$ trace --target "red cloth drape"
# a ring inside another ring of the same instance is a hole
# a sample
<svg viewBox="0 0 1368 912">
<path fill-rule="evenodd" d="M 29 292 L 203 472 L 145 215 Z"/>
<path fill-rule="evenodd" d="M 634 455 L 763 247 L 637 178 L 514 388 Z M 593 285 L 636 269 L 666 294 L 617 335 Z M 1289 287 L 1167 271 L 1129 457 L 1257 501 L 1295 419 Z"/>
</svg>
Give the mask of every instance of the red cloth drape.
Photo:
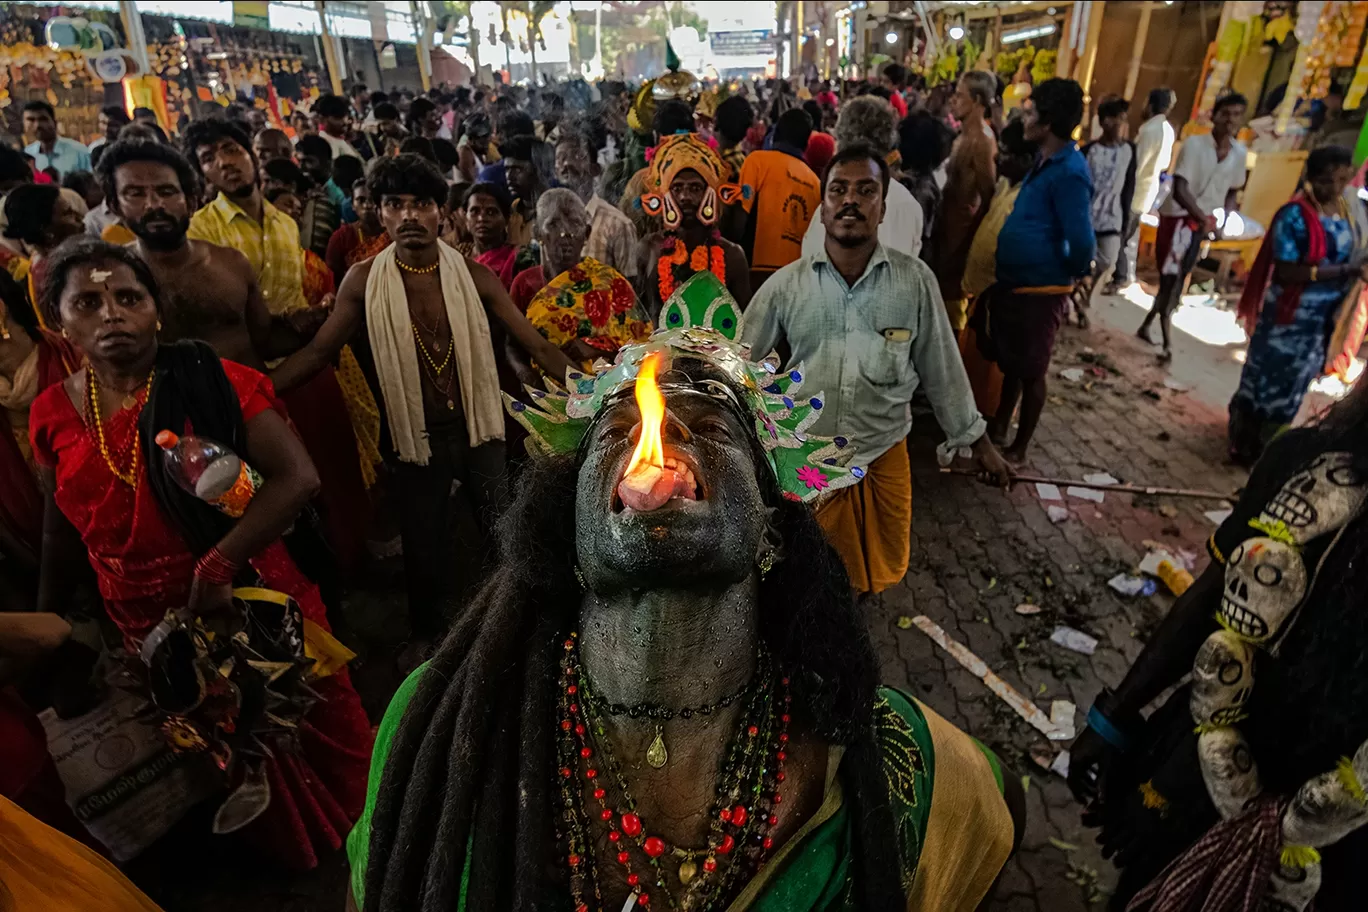
<svg viewBox="0 0 1368 912">
<path fill-rule="evenodd" d="M 1273 251 L 1273 223 L 1290 207 L 1300 207 L 1308 230 L 1308 248 L 1303 263 L 1318 264 L 1327 256 L 1327 241 L 1325 231 L 1317 212 L 1303 193 L 1299 193 L 1276 214 L 1262 243 L 1254 264 L 1250 271 L 1238 305 L 1237 316 L 1249 336 L 1253 334 L 1263 307 L 1265 295 L 1272 280 L 1274 266 Z M 1275 321 L 1279 326 L 1292 323 L 1305 283 L 1288 283 L 1283 286 L 1278 300 Z"/>
<path fill-rule="evenodd" d="M 83 538 L 109 614 L 131 648 L 171 609 L 187 601 L 195 557 L 162 513 L 140 464 L 136 489 L 115 478 L 103 459 L 95 438 L 61 386 L 46 390 L 32 405 L 30 425 L 35 460 L 56 470 L 56 503 Z M 284 865 L 307 869 L 317 866 L 319 849 L 337 849 L 363 808 L 373 735 L 359 699 L 345 670 L 314 685 L 323 698 L 310 712 L 301 728 L 301 751 L 267 760 L 272 799 L 269 809 L 245 831 Z M 306 618 L 328 630 L 325 607 L 317 587 L 298 570 L 282 541 L 276 541 L 250 561 L 265 586 L 294 596 Z M 224 360 L 224 370 L 237 393 L 245 422 L 272 408 L 281 410 L 268 378 L 249 368 Z M 107 421 L 105 433 L 109 453 L 119 466 L 126 466 L 136 440 L 136 409 L 124 409 Z M 355 465 L 355 449 L 349 440 L 348 450 Z"/>
</svg>

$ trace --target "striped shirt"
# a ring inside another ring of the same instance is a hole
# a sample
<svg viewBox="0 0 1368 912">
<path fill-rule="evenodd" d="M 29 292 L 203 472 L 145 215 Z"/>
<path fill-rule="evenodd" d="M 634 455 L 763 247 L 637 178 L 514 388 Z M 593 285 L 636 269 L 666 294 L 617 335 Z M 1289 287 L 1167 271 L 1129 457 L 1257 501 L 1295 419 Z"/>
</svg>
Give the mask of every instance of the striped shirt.
<svg viewBox="0 0 1368 912">
<path fill-rule="evenodd" d="M 254 270 L 267 307 L 273 315 L 282 315 L 307 306 L 303 292 L 302 260 L 299 228 L 293 219 L 267 201 L 263 201 L 263 224 L 256 223 L 232 200 L 221 193 L 193 215 L 188 232 L 189 237 L 232 248 L 244 254 Z"/>
<path fill-rule="evenodd" d="M 770 353 L 785 338 L 791 350 L 790 367 L 803 367 L 803 395 L 825 394 L 825 406 L 810 432 L 817 435 L 845 437 L 855 445 L 854 465 L 867 466 L 906 437 L 912 426 L 910 403 L 917 386 L 923 386 L 945 435 L 944 453 L 974 443 L 984 434 L 986 423 L 978 411 L 933 272 L 922 260 L 878 244 L 861 278 L 848 286 L 823 249 L 780 268 L 758 291 L 745 312 L 744 337 L 756 357 Z"/>
</svg>

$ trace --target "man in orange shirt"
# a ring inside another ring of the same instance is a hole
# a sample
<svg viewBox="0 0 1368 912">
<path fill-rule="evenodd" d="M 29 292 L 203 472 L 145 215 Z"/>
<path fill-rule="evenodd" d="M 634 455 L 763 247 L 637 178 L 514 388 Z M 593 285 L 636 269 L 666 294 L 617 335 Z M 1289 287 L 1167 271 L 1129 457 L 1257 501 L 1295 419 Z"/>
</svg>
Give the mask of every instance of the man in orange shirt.
<svg viewBox="0 0 1368 912">
<path fill-rule="evenodd" d="M 801 257 L 802 238 L 821 202 L 820 179 L 804 161 L 812 126 L 810 115 L 799 107 L 783 113 L 776 124 L 772 149 L 756 151 L 746 157 L 741 172 L 742 200 L 736 223 L 744 222 L 740 228 L 738 241 L 746 252 L 751 268 L 751 287 L 756 290 L 774 271 Z"/>
</svg>

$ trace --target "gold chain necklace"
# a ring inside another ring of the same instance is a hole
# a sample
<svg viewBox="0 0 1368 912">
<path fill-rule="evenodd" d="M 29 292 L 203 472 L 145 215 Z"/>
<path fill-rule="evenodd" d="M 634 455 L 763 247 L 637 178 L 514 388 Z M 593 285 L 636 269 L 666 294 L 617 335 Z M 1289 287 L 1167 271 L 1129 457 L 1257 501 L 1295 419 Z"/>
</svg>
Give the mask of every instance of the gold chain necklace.
<svg viewBox="0 0 1368 912">
<path fill-rule="evenodd" d="M 440 260 L 426 267 L 415 267 L 407 265 L 396 256 L 395 261 L 401 270 L 417 275 L 430 274 L 434 272 L 439 268 Z"/>
<path fill-rule="evenodd" d="M 93 370 L 87 366 L 86 379 L 87 399 L 96 434 L 98 447 L 105 462 L 113 475 L 131 487 L 136 488 L 138 476 L 139 439 L 135 429 L 132 439 L 129 467 L 126 472 L 120 470 L 112 458 L 105 435 L 99 400 L 98 381 Z M 138 407 L 140 415 L 141 407 L 134 396 L 125 396 L 125 408 Z M 155 369 L 149 373 L 144 389 L 149 396 L 155 374 Z M 132 398 L 132 405 L 127 404 Z"/>
<path fill-rule="evenodd" d="M 446 406 L 448 410 L 455 410 L 455 403 L 452 394 L 452 387 L 455 374 L 454 369 L 449 377 L 445 389 L 441 385 L 439 379 L 450 363 L 454 346 L 447 347 L 445 356 L 439 366 L 434 359 L 423 341 L 415 323 L 412 327 L 417 349 L 429 369 L 429 379 L 435 389 L 446 395 Z"/>
</svg>

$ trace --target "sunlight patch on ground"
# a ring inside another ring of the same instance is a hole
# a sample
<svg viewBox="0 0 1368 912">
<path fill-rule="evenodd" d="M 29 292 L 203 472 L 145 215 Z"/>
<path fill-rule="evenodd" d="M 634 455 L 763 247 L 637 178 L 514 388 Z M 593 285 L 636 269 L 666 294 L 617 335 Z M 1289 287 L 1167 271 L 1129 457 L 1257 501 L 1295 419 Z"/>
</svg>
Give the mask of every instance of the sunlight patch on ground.
<svg viewBox="0 0 1368 912">
<path fill-rule="evenodd" d="M 1206 294 L 1191 294 L 1183 296 L 1179 307 L 1173 317 L 1173 327 L 1207 345 L 1223 346 L 1244 344 L 1248 341 L 1243 329 L 1238 323 L 1234 312 L 1218 307 L 1219 299 Z M 1146 312 L 1152 307 L 1153 295 L 1147 294 L 1139 283 L 1134 283 L 1122 291 L 1119 296 Z"/>
</svg>

